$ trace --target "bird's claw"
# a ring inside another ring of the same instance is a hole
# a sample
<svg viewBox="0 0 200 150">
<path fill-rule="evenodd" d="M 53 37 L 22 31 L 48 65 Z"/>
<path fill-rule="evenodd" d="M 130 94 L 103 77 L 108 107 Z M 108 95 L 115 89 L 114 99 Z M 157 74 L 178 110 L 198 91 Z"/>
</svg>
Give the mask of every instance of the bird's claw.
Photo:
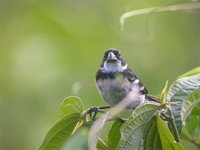
<svg viewBox="0 0 200 150">
<path fill-rule="evenodd" d="M 109 106 L 105 106 L 99 107 L 93 106 L 95 107 L 91 107 L 88 112 L 89 116 L 90 114 L 90 119 L 94 120 L 98 112 L 104 113 L 103 109 L 106 109 L 111 107 Z"/>
<path fill-rule="evenodd" d="M 90 115 L 90 119 L 94 120 L 95 116 L 96 117 L 98 110 L 98 108 L 97 107 L 93 107 L 89 109 L 88 114 Z"/>
</svg>

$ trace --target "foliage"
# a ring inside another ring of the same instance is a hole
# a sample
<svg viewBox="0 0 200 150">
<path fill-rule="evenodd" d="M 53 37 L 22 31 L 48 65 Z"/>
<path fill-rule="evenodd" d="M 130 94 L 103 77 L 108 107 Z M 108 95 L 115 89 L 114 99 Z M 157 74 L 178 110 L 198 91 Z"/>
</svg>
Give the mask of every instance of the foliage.
<svg viewBox="0 0 200 150">
<path fill-rule="evenodd" d="M 144 149 L 147 150 L 181 150 L 183 149 L 180 143 L 176 143 L 173 138 L 173 137 L 168 128 L 162 119 L 157 115 L 156 116 L 152 116 L 154 117 L 149 121 L 147 126 L 145 130 L 144 139 Z"/>
<path fill-rule="evenodd" d="M 136 16 L 125 21 L 124 30 L 120 32 L 119 18 L 125 12 L 160 6 L 161 7 L 169 6 L 184 3 L 191 3 L 196 6 L 200 0 L 171 0 L 167 1 L 161 0 L 103 0 L 83 1 L 64 0 L 60 1 L 52 0 L 43 0 L 39 1 L 33 0 L 0 0 L 1 33 L 0 36 L 1 41 L 0 86 L 1 134 L 1 140 L 0 149 L 6 150 L 19 149 L 37 149 L 45 135 L 46 131 L 58 118 L 58 106 L 66 96 L 73 95 L 80 97 L 85 109 L 93 105 L 101 106 L 105 104 L 94 87 L 94 76 L 104 50 L 110 47 L 115 47 L 120 49 L 130 67 L 131 67 L 140 78 L 151 93 L 158 94 L 165 78 L 172 82 L 176 76 L 185 71 L 195 66 L 199 65 L 199 46 L 200 20 L 200 11 L 196 9 L 176 11 L 172 10 L 167 12 L 155 13 L 161 9 L 156 9 L 145 15 Z M 101 133 L 105 142 L 108 131 L 106 130 Z M 104 128 L 110 128 L 108 124 Z"/>
<path fill-rule="evenodd" d="M 110 120 L 103 120 L 104 122 L 109 121 L 113 121 L 112 127 L 109 130 L 106 143 L 97 136 L 97 140 L 88 138 L 92 134 L 97 134 L 95 133 L 90 133 L 90 129 L 96 121 L 86 117 L 91 113 L 91 109 L 84 110 L 80 99 L 76 97 L 68 97 L 61 103 L 60 107 L 61 119 L 50 129 L 45 138 L 44 141 L 40 147 L 40 150 L 47 150 L 60 149 L 78 149 L 82 150 L 91 149 L 91 146 L 87 143 L 95 142 L 97 149 L 105 150 L 109 149 L 114 150 L 114 149 L 123 150 L 171 150 L 184 150 L 179 138 L 185 139 L 199 147 L 200 147 L 200 111 L 199 107 L 200 103 L 200 73 L 199 68 L 179 77 L 171 86 L 167 93 L 167 82 L 162 92 L 162 96 L 159 102 L 148 101 L 138 106 L 126 120 L 116 116 Z M 102 126 L 107 126 L 103 122 Z M 95 129 L 100 131 L 99 128 Z"/>
<path fill-rule="evenodd" d="M 71 96 L 69 97 L 68 97 L 65 99 L 64 100 L 60 105 L 60 116 L 62 117 L 67 116 L 74 113 L 81 113 L 83 112 L 83 108 L 81 100 L 77 97 Z"/>
<path fill-rule="evenodd" d="M 60 120 L 51 128 L 47 134 L 45 139 L 43 143 L 39 149 L 42 150 L 49 149 L 47 150 L 52 150 L 57 149 L 62 145 L 64 141 L 68 139 L 72 133 L 78 122 L 80 117 L 80 114 L 76 113 L 74 113 L 70 115 L 65 117 Z"/>
<path fill-rule="evenodd" d="M 176 104 L 171 106 L 172 111 L 173 109 L 173 114 L 175 118 L 175 120 L 179 133 L 181 132 L 182 124 L 185 119 L 190 113 L 194 106 L 200 102 L 198 93 L 200 85 L 200 74 L 196 74 L 191 76 L 180 78 L 173 83 L 169 90 L 167 97 L 167 99 L 171 101 L 171 102 L 175 102 Z"/>
<path fill-rule="evenodd" d="M 120 130 L 121 127 L 125 121 L 123 119 L 119 118 L 117 119 L 113 122 L 113 123 L 111 128 L 108 134 L 107 144 L 110 150 L 115 150 L 121 137 Z"/>
<path fill-rule="evenodd" d="M 134 110 L 132 114 L 128 119 L 123 125 L 121 129 L 121 134 L 122 136 L 120 141 L 118 147 L 119 150 L 124 150 L 122 149 L 130 150 L 134 148 L 135 149 L 139 149 L 140 145 L 141 147 L 141 142 L 143 138 L 144 131 L 148 123 L 154 115 L 158 109 L 159 107 L 160 106 L 156 103 L 148 102 L 139 106 Z"/>
</svg>

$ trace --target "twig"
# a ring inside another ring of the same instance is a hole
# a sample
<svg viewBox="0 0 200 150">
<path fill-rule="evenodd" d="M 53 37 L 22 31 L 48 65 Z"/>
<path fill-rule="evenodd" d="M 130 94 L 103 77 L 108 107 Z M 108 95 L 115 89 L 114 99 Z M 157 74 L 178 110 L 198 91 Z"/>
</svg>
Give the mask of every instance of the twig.
<svg viewBox="0 0 200 150">
<path fill-rule="evenodd" d="M 148 14 L 152 12 L 156 13 L 161 12 L 175 11 L 182 10 L 187 10 L 200 9 L 200 2 L 197 2 L 193 3 L 187 3 L 174 5 L 162 7 L 163 6 L 155 7 L 141 9 L 125 12 L 120 18 L 120 22 L 121 30 L 125 29 L 124 28 L 124 23 L 126 19 L 132 17 L 141 15 Z"/>
</svg>

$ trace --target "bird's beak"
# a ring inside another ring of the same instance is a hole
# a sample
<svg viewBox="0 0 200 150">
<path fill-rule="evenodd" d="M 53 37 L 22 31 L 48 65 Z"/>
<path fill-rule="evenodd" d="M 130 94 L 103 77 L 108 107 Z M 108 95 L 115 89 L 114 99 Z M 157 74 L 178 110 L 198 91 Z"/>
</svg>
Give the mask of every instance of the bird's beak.
<svg viewBox="0 0 200 150">
<path fill-rule="evenodd" d="M 117 58 L 113 52 L 110 52 L 108 55 L 107 60 L 110 61 L 117 60 Z"/>
</svg>

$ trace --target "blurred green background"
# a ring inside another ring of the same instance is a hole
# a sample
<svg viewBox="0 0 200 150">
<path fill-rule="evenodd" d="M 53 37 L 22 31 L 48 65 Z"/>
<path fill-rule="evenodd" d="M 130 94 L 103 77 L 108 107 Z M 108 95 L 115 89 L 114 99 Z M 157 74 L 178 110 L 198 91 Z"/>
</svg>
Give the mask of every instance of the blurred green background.
<svg viewBox="0 0 200 150">
<path fill-rule="evenodd" d="M 73 0 L 60 0 L 56 1 L 46 0 L 0 0 L 0 7 L 0 81 L 0 149 L 5 150 L 32 150 L 37 149 L 42 142 L 47 131 L 59 118 L 59 103 L 66 97 L 70 95 L 78 96 L 82 99 L 85 108 L 96 105 L 103 105 L 105 104 L 97 92 L 94 81 L 96 71 L 100 64 L 103 53 L 107 48 L 115 47 L 119 48 L 129 65 L 143 82 L 151 94 L 158 94 L 161 90 L 166 80 L 171 83 L 181 74 L 191 69 L 200 65 L 200 10 L 181 11 L 173 12 L 153 13 L 127 19 L 125 23 L 125 29 L 120 31 L 119 19 L 124 12 L 136 9 L 158 6 L 163 6 L 187 2 L 197 2 L 197 0 L 172 0 L 168 1 L 158 0 Z"/>
</svg>

